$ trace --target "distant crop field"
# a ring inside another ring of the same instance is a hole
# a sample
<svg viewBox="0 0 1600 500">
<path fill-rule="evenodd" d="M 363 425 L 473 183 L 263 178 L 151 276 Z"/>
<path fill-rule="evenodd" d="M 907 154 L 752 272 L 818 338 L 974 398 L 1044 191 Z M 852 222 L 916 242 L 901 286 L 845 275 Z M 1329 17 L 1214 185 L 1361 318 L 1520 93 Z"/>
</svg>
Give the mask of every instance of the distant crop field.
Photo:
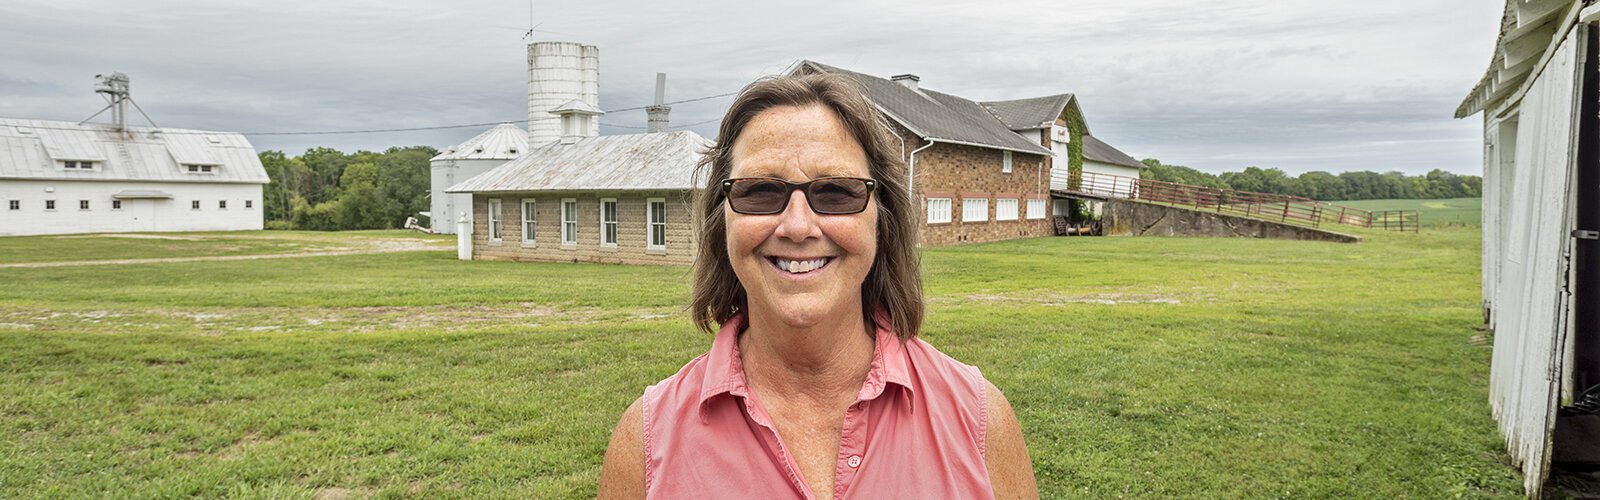
<svg viewBox="0 0 1600 500">
<path fill-rule="evenodd" d="M 1372 211 L 1387 210 L 1417 210 L 1424 228 L 1445 226 L 1474 227 L 1481 226 L 1482 198 L 1455 198 L 1453 199 L 1426 199 L 1358 200 L 1332 202 L 1340 205 Z"/>
<path fill-rule="evenodd" d="M 593 498 L 609 432 L 629 401 L 709 347 L 711 336 L 692 329 L 687 318 L 688 268 L 458 261 L 451 250 L 274 259 L 0 269 L 0 497 L 341 497 L 345 496 Z M 1079 497 L 1520 497 L 1520 477 L 1502 462 L 1501 444 L 1486 403 L 1490 345 L 1479 330 L 1477 229 L 1446 226 L 1413 235 L 1353 229 L 1367 240 L 1358 244 L 1195 238 L 1046 238 L 926 250 L 929 317 L 923 338 L 956 358 L 981 368 L 1018 410 L 1044 498 Z M 158 253 L 215 254 L 207 244 L 173 242 Z M 25 255 L 33 240 L 0 238 L 0 256 Z M 347 235 L 343 244 L 353 245 L 372 235 Z"/>
</svg>

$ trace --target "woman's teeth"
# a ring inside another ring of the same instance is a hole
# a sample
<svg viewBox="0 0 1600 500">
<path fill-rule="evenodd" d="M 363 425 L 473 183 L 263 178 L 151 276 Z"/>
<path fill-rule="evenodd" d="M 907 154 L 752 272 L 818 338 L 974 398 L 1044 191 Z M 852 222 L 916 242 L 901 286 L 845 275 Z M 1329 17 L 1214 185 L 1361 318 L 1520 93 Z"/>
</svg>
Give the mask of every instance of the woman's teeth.
<svg viewBox="0 0 1600 500">
<path fill-rule="evenodd" d="M 806 273 L 822 267 L 831 259 L 827 258 L 822 258 L 810 260 L 791 260 L 779 258 L 774 258 L 775 262 L 779 268 L 787 272 L 799 274 L 800 273 Z"/>
</svg>

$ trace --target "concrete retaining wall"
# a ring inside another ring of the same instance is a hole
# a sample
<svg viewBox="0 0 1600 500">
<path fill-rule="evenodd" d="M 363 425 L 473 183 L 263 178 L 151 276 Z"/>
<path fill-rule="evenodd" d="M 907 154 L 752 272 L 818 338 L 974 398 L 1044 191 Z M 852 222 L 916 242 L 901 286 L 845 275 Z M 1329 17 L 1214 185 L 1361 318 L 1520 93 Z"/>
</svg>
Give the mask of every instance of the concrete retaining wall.
<svg viewBox="0 0 1600 500">
<path fill-rule="evenodd" d="M 1335 232 L 1255 219 L 1123 200 L 1110 200 L 1103 203 L 1103 233 L 1108 236 L 1185 236 L 1208 237 L 1240 237 L 1324 241 L 1348 243 L 1361 242 L 1359 237 Z"/>
</svg>

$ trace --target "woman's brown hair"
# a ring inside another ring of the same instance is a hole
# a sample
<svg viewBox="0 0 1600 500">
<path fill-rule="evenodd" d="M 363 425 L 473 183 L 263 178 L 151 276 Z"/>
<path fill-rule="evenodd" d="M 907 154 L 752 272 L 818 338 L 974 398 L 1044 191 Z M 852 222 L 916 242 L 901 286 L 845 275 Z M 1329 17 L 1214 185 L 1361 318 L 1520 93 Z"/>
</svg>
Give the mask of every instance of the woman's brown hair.
<svg viewBox="0 0 1600 500">
<path fill-rule="evenodd" d="M 832 111 L 867 154 L 870 177 L 877 181 L 877 255 L 862 285 L 862 312 L 867 325 L 874 325 L 874 314 L 880 311 L 901 340 L 917 335 L 924 315 L 919 257 L 917 213 L 908 189 L 907 169 L 898 151 L 891 148 L 890 129 L 856 83 L 843 75 L 823 74 L 763 78 L 745 86 L 725 115 L 715 144 L 706 150 L 698 165 L 699 175 L 706 183 L 695 195 L 694 205 L 700 242 L 695 260 L 691 310 L 695 324 L 708 333 L 747 307 L 745 290 L 735 274 L 727 255 L 724 195 L 718 186 L 731 175 L 733 145 L 747 125 L 762 112 L 778 106 L 822 106 Z"/>
</svg>

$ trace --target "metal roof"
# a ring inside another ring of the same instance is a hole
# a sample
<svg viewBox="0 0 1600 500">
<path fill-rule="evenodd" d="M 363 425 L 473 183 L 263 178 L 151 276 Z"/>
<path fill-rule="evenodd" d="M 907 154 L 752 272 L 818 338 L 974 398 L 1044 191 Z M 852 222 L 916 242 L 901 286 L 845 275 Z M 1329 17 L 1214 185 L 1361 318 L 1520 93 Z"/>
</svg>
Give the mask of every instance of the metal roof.
<svg viewBox="0 0 1600 500">
<path fill-rule="evenodd" d="M 1069 104 L 1073 103 L 1075 96 L 1069 93 L 1055 95 L 1004 101 L 993 101 L 980 103 L 1011 129 L 1016 130 L 1047 128 L 1051 126 Z M 1084 124 L 1085 134 L 1089 133 L 1086 124 Z"/>
<path fill-rule="evenodd" d="M 1137 168 L 1149 168 L 1145 164 L 1102 141 L 1090 135 L 1083 135 L 1083 156 L 1085 160 Z"/>
<path fill-rule="evenodd" d="M 1583 8 L 1583 2 L 1579 0 L 1507 0 L 1497 41 L 1488 70 L 1456 109 L 1455 118 L 1463 118 L 1475 114 L 1509 98 L 1523 87 L 1531 77 L 1541 71 L 1544 59 L 1566 33 Z"/>
<path fill-rule="evenodd" d="M 459 144 L 448 148 L 430 160 L 500 159 L 507 160 L 515 158 L 528 151 L 528 132 L 508 122 L 502 123 Z"/>
<path fill-rule="evenodd" d="M 593 105 L 580 99 L 572 99 L 548 111 L 551 114 L 560 114 L 570 112 L 579 114 L 594 115 L 602 115 L 606 113 Z"/>
<path fill-rule="evenodd" d="M 446 193 L 469 193 L 555 191 L 689 190 L 700 187 L 694 178 L 697 163 L 710 142 L 692 131 L 669 132 L 604 136 L 583 138 L 572 144 L 554 143 L 536 148 L 512 161 L 446 189 Z"/>
<path fill-rule="evenodd" d="M 0 118 L 0 178 L 19 179 L 226 183 L 266 184 L 270 181 L 254 148 L 244 136 L 237 133 L 168 128 L 128 127 L 126 133 L 119 133 L 107 124 Z M 95 168 L 87 170 L 66 170 L 58 163 L 68 160 L 97 162 Z M 207 173 L 189 173 L 181 164 L 198 164 L 218 167 Z"/>
<path fill-rule="evenodd" d="M 920 87 L 914 90 L 890 80 L 834 67 L 807 60 L 799 63 L 791 74 L 805 74 L 810 72 L 833 73 L 844 75 L 856 81 L 863 87 L 869 100 L 887 115 L 922 138 L 937 142 L 947 142 L 1044 155 L 1053 154 L 1050 150 L 1017 134 L 984 106 L 974 101 Z"/>
</svg>

